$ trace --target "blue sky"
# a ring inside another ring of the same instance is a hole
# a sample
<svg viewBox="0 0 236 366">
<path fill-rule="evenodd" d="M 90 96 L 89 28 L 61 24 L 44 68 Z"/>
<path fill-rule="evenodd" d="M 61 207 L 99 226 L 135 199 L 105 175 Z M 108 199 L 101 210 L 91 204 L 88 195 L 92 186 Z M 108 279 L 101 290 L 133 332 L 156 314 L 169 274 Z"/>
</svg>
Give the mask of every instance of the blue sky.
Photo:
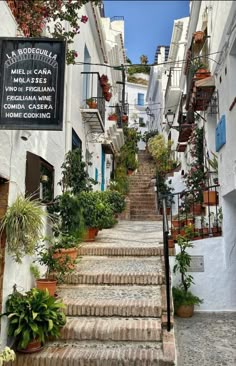
<svg viewBox="0 0 236 366">
<path fill-rule="evenodd" d="M 149 63 L 153 63 L 157 45 L 169 45 L 172 33 L 173 21 L 179 18 L 189 16 L 189 1 L 184 0 L 180 1 L 150 1 L 146 0 L 132 1 L 128 1 L 104 0 L 105 17 L 124 16 L 125 22 L 125 45 L 127 57 L 131 59 L 132 63 L 140 63 L 139 57 L 143 54 L 148 56 Z"/>
</svg>

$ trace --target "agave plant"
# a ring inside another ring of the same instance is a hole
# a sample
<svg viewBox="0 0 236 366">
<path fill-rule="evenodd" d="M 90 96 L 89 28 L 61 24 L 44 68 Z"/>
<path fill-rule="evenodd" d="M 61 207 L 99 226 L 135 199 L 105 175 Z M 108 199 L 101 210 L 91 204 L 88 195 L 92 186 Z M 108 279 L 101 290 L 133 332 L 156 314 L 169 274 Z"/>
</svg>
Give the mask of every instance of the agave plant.
<svg viewBox="0 0 236 366">
<path fill-rule="evenodd" d="M 32 200 L 32 197 L 24 197 L 21 195 L 16 198 L 14 203 L 10 206 L 8 208 L 4 216 L 1 221 L 0 228 L 0 234 L 1 236 L 4 230 L 6 234 L 7 246 L 9 254 L 11 254 L 16 262 L 21 263 L 22 259 L 25 255 L 30 255 L 34 254 L 35 247 L 40 238 L 43 225 L 43 219 L 46 214 L 44 211 L 42 206 L 38 200 Z"/>
</svg>

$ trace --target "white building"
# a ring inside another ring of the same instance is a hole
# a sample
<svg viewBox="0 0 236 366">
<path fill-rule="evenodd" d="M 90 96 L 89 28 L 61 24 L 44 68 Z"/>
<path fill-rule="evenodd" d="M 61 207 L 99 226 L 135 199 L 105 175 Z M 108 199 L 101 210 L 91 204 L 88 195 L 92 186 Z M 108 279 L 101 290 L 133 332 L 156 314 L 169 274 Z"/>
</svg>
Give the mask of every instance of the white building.
<svg viewBox="0 0 236 366">
<path fill-rule="evenodd" d="M 46 169 L 52 180 L 52 197 L 62 193 L 58 183 L 61 178 L 61 166 L 64 160 L 66 152 L 77 147 L 81 148 L 84 160 L 92 162 L 89 172 L 90 176 L 99 182 L 95 189 L 104 190 L 109 182 L 112 165 L 112 161 L 124 143 L 123 131 L 115 122 L 111 125 L 107 119 L 110 106 L 116 105 L 117 109 L 121 111 L 120 95 L 121 89 L 116 85 L 116 81 L 122 81 L 122 72 L 105 66 L 111 64 L 121 65 L 125 63 L 124 42 L 124 21 L 122 20 L 112 22 L 108 19 L 103 17 L 102 8 L 89 2 L 79 10 L 78 16 L 86 15 L 89 19 L 86 25 L 81 26 L 80 34 L 76 36 L 73 48 L 78 51 L 77 65 L 66 66 L 65 73 L 64 100 L 64 118 L 62 131 L 42 131 L 0 130 L 0 218 L 4 213 L 7 206 L 14 202 L 16 196 L 20 194 L 25 195 L 26 189 L 30 192 L 37 190 L 41 199 L 40 179 L 42 169 Z M 28 291 L 32 286 L 32 277 L 29 270 L 31 258 L 25 257 L 22 265 L 16 264 L 7 253 L 4 240 L 1 238 L 0 275 L 0 307 L 4 302 L 15 284 L 20 288 Z M 0 28 L 0 37 L 15 37 L 20 35 L 15 19 L 6 1 L 0 1 L 0 8 L 1 19 Z M 106 74 L 112 86 L 112 99 L 108 103 L 103 97 L 100 84 L 100 78 L 101 74 Z M 90 109 L 85 100 L 91 97 L 95 98 L 98 104 L 96 109 Z M 2 330 L 3 338 L 5 337 L 5 326 Z"/>
<path fill-rule="evenodd" d="M 205 300 L 199 309 L 203 311 L 235 311 L 236 307 L 235 287 L 236 283 L 236 251 L 235 247 L 236 233 L 234 222 L 236 211 L 236 184 L 235 173 L 236 149 L 234 141 L 235 129 L 235 80 L 234 82 L 236 32 L 235 27 L 236 3 L 232 1 L 221 1 L 217 2 L 209 1 L 190 1 L 190 15 L 186 38 L 186 29 L 183 33 L 183 42 L 187 41 L 185 51 L 182 55 L 181 73 L 179 81 L 172 84 L 172 74 L 166 90 L 166 106 L 165 113 L 169 110 L 175 115 L 173 125 L 170 131 L 184 172 L 190 172 L 192 160 L 190 139 L 193 126 L 203 129 L 203 144 L 204 170 L 207 174 L 207 184 L 212 185 L 215 174 L 209 168 L 209 157 L 212 158 L 212 152 L 217 154 L 218 158 L 219 194 L 219 204 L 205 205 L 205 214 L 201 214 L 208 218 L 211 211 L 215 215 L 222 207 L 223 217 L 223 236 L 213 237 L 213 231 L 209 230 L 209 235 L 201 240 L 193 241 L 194 247 L 189 251 L 191 255 L 195 256 L 197 269 L 192 270 L 195 284 L 192 288 L 193 293 Z M 199 68 L 198 62 L 207 67 L 210 72 L 205 79 L 196 73 Z M 170 47 L 170 56 L 176 65 L 178 58 L 173 47 Z M 179 27 L 175 21 L 172 39 L 178 38 Z M 172 180 L 176 187 L 180 188 L 181 176 L 175 182 L 175 176 Z M 195 225 L 196 229 L 201 219 L 200 214 L 195 217 Z M 202 267 L 199 271 L 198 258 L 202 262 Z M 180 37 L 179 46 L 182 41 Z M 179 99 L 182 93 L 183 98 Z"/>
<path fill-rule="evenodd" d="M 126 82 L 127 101 L 129 106 L 129 124 L 128 122 L 129 127 L 134 127 L 138 129 L 142 134 L 148 130 L 150 122 L 146 110 L 147 106 L 146 102 L 147 88 L 149 78 L 148 74 L 141 73 L 137 73 L 132 75 L 132 79 L 128 76 L 127 84 Z M 145 150 L 145 144 L 142 140 L 138 144 L 139 150 Z"/>
</svg>

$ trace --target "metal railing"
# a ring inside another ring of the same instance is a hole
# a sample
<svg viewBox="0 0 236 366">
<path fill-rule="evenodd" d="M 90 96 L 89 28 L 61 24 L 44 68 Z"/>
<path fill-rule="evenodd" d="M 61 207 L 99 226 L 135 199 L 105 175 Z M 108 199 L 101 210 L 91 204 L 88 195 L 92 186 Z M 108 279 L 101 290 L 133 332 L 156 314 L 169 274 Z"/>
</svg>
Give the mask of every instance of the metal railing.
<svg viewBox="0 0 236 366">
<path fill-rule="evenodd" d="M 171 223 L 171 235 L 174 240 L 177 240 L 177 235 L 184 235 L 186 228 L 191 230 L 192 240 L 204 239 L 204 238 L 223 235 L 221 227 L 222 221 L 222 212 L 218 200 L 218 193 L 219 185 L 213 185 L 206 188 L 197 190 L 177 192 L 178 193 L 171 194 L 172 201 L 170 213 Z"/>
<path fill-rule="evenodd" d="M 163 237 L 164 253 L 165 271 L 166 291 L 167 319 L 167 331 L 171 331 L 171 311 L 170 300 L 171 298 L 170 293 L 171 289 L 170 282 L 170 271 L 169 258 L 169 254 L 168 241 L 169 231 L 166 206 L 166 198 L 162 198 L 163 214 Z"/>
<path fill-rule="evenodd" d="M 89 108 L 85 102 L 89 99 L 93 99 L 97 104 L 97 108 L 103 121 L 105 122 L 105 101 L 102 88 L 100 84 L 100 76 L 98 72 L 81 72 L 82 77 L 83 93 L 83 104 L 84 108 Z"/>
</svg>

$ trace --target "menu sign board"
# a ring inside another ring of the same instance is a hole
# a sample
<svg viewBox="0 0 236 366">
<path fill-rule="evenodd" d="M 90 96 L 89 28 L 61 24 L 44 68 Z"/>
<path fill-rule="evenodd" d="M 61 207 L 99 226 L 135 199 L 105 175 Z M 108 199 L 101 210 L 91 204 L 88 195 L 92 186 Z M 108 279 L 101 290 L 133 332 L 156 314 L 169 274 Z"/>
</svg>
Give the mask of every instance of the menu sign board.
<svg viewBox="0 0 236 366">
<path fill-rule="evenodd" d="M 63 126 L 63 106 L 64 84 L 65 54 L 65 42 L 57 40 L 46 39 L 20 38 L 0 38 L 0 129 L 13 129 L 58 130 L 62 130 Z"/>
</svg>

